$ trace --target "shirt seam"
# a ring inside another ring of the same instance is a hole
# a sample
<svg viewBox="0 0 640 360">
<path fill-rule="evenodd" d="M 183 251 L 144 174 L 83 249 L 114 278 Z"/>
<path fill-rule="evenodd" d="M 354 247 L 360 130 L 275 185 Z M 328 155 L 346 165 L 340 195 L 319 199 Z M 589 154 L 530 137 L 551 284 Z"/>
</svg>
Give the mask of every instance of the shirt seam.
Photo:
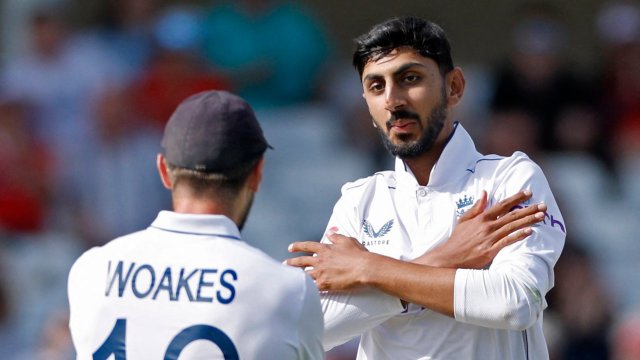
<svg viewBox="0 0 640 360">
<path fill-rule="evenodd" d="M 163 228 L 156 225 L 152 225 L 148 227 L 151 228 L 157 229 L 163 231 L 174 233 L 191 235 L 206 236 L 212 236 L 232 239 L 237 240 L 241 240 L 241 238 L 237 236 L 225 234 L 209 233 L 202 233 L 187 231 L 183 231 L 171 229 Z"/>
</svg>

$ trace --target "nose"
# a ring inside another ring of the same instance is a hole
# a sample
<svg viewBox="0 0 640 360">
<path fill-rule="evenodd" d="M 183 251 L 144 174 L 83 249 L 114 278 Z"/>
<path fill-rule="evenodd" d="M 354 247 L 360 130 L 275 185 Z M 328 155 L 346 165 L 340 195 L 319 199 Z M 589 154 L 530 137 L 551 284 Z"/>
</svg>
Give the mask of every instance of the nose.
<svg viewBox="0 0 640 360">
<path fill-rule="evenodd" d="M 391 111 L 395 111 L 403 107 L 407 104 L 406 99 L 403 94 L 397 86 L 390 84 L 385 90 L 385 106 L 386 110 Z"/>
</svg>

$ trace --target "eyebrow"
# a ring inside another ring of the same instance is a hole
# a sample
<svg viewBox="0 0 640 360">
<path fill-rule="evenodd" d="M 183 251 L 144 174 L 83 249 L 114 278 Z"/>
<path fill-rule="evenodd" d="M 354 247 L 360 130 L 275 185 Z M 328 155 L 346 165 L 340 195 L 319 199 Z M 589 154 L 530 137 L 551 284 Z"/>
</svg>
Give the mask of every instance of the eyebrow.
<svg viewBox="0 0 640 360">
<path fill-rule="evenodd" d="M 425 68 L 427 67 L 423 64 L 419 62 L 410 62 L 405 64 L 404 64 L 399 67 L 395 70 L 394 70 L 392 76 L 396 76 L 414 67 L 420 67 Z M 382 77 L 383 76 L 377 73 L 371 73 L 367 75 L 362 79 L 363 84 L 365 82 L 373 79 Z"/>
</svg>

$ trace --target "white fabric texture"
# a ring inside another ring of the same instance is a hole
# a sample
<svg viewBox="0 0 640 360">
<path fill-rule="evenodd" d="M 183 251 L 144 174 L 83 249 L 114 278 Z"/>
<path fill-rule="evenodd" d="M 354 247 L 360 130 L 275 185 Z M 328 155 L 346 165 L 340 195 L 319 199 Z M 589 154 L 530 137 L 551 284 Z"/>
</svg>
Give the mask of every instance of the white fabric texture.
<svg viewBox="0 0 640 360">
<path fill-rule="evenodd" d="M 301 270 L 283 265 L 242 241 L 237 227 L 229 218 L 219 215 L 191 215 L 162 211 L 149 228 L 114 240 L 106 245 L 89 250 L 76 261 L 69 275 L 70 329 L 79 359 L 90 359 L 100 348 L 105 356 L 125 350 L 127 359 L 160 359 L 171 358 L 194 359 L 224 358 L 223 351 L 232 360 L 236 354 L 240 359 L 258 359 L 266 356 L 276 359 L 321 359 L 325 356 L 322 348 L 323 322 L 318 292 L 311 278 Z"/>
<path fill-rule="evenodd" d="M 371 251 L 402 260 L 411 260 L 449 238 L 458 218 L 480 197 L 482 190 L 488 192 L 489 207 L 523 189 L 530 189 L 534 196 L 520 207 L 545 201 L 548 207 L 544 222 L 534 226 L 533 234 L 522 241 L 504 248 L 486 270 L 460 270 L 456 272 L 454 288 L 455 319 L 412 304 L 401 314 L 391 312 L 383 298 L 389 295 L 372 291 L 354 301 L 349 294 L 321 295 L 326 323 L 333 329 L 348 328 L 351 335 L 362 335 L 357 359 L 548 359 L 548 352 L 542 331 L 542 311 L 547 306 L 543 296 L 554 286 L 553 268 L 563 248 L 566 228 L 548 184 L 540 168 L 523 153 L 517 152 L 509 157 L 478 154 L 469 135 L 461 125 L 457 124 L 453 134 L 432 171 L 427 186 L 420 186 L 403 161 L 397 158 L 395 171 L 387 171 L 343 185 L 341 197 L 336 204 L 327 228 L 338 227 L 338 233 L 356 238 Z M 342 311 L 353 302 L 354 307 L 347 314 Z M 365 314 L 387 314 L 370 318 Z M 359 316 L 353 313 L 354 308 L 363 312 Z M 325 336 L 325 347 L 337 345 L 326 343 L 329 336 Z"/>
</svg>

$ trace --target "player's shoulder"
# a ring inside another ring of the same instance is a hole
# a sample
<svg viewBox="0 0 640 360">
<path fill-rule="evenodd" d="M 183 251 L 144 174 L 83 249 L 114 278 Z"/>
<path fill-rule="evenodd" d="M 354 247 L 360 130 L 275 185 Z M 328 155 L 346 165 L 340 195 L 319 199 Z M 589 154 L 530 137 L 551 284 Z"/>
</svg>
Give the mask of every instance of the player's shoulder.
<svg viewBox="0 0 640 360">
<path fill-rule="evenodd" d="M 249 261 L 244 261 L 250 263 L 259 263 L 264 266 L 271 268 L 276 267 L 283 264 L 277 262 L 277 261 L 262 250 L 242 240 L 243 241 L 236 241 L 232 243 L 234 245 L 234 256 Z"/>
<path fill-rule="evenodd" d="M 260 249 L 255 247 L 244 241 L 236 241 L 235 243 L 234 256 L 242 260 L 243 263 L 252 268 L 260 267 L 262 274 L 283 280 L 290 281 L 299 285 L 304 281 L 305 272 L 300 269 L 288 266 L 278 261 L 271 256 Z"/>
<path fill-rule="evenodd" d="M 267 285 L 270 291 L 278 292 L 283 297 L 287 298 L 292 297 L 300 299 L 310 297 L 317 293 L 315 285 L 305 271 L 299 268 L 286 265 L 260 250 L 246 243 L 242 242 L 245 247 L 245 251 L 236 255 L 244 256 L 244 264 L 252 269 L 260 268 L 260 276 L 264 279 L 277 279 L 277 281 L 269 281 Z"/>
<path fill-rule="evenodd" d="M 519 151 L 515 151 L 511 156 L 502 156 L 493 154 L 481 156 L 475 163 L 474 165 L 467 170 L 477 176 L 484 176 L 484 175 L 496 178 L 516 174 L 520 176 L 532 176 L 543 173 L 539 165 L 523 152 Z"/>
<path fill-rule="evenodd" d="M 100 256 L 100 251 L 101 253 L 100 247 L 96 246 L 89 249 L 83 252 L 74 262 L 71 268 L 71 273 L 79 271 L 85 271 L 81 269 L 92 264 L 95 263 L 95 259 Z"/>
<path fill-rule="evenodd" d="M 95 246 L 85 251 L 75 260 L 70 269 L 68 275 L 68 287 L 69 291 L 79 291 L 87 286 L 88 282 L 98 270 L 98 267 L 101 262 L 101 260 L 104 256 L 103 253 L 102 246 Z"/>
<path fill-rule="evenodd" d="M 125 235 L 114 239 L 102 245 L 92 247 L 85 251 L 77 258 L 72 267 L 71 271 L 77 271 L 77 268 L 81 268 L 84 270 L 98 264 L 100 259 L 106 258 L 113 254 L 121 254 L 127 252 L 127 248 L 132 246 L 137 242 L 134 240 L 141 238 L 144 230 Z"/>
<path fill-rule="evenodd" d="M 396 183 L 395 172 L 393 171 L 381 171 L 373 174 L 369 176 L 358 179 L 344 184 L 341 189 L 342 194 L 356 194 L 366 192 L 375 187 L 379 185 L 388 186 L 386 187 L 394 188 Z"/>
</svg>

